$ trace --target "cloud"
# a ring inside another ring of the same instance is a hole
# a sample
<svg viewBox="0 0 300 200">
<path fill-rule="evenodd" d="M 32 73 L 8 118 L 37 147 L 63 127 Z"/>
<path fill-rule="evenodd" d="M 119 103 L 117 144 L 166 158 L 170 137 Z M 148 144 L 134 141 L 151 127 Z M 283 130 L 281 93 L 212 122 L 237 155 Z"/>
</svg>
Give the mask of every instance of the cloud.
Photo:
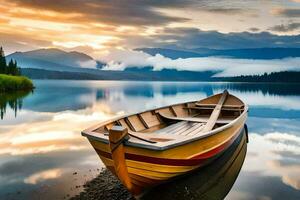
<svg viewBox="0 0 300 200">
<path fill-rule="evenodd" d="M 55 179 L 61 176 L 62 174 L 62 170 L 60 169 L 49 169 L 51 170 L 47 170 L 33 174 L 30 176 L 24 179 L 24 182 L 30 184 L 38 184 L 36 183 L 40 182 L 51 179 Z"/>
<path fill-rule="evenodd" d="M 1 0 L 0 33 L 14 36 L 12 40 L 3 40 L 9 52 L 14 51 L 23 51 L 29 49 L 51 47 L 68 48 L 85 47 L 92 48 L 93 57 L 98 52 L 117 47 L 135 48 L 143 46 L 160 47 L 205 48 L 239 48 L 272 47 L 282 47 L 299 46 L 299 37 L 286 38 L 268 33 L 256 33 L 279 23 L 283 19 L 287 18 L 281 14 L 288 13 L 294 16 L 299 8 L 296 3 L 292 3 L 294 7 L 287 5 L 280 5 L 284 8 L 272 10 L 276 16 L 271 13 L 265 13 L 265 10 L 276 8 L 277 4 L 271 1 L 265 1 L 263 5 L 258 1 L 220 0 L 216 1 L 204 0 L 189 0 L 185 1 L 177 0 L 147 0 L 143 1 L 139 0 L 108 1 L 90 0 L 83 1 L 77 0 L 43 0 L 38 2 L 30 0 Z M 297 34 L 297 32 L 276 32 L 276 34 Z M 257 34 L 242 32 L 248 30 Z M 252 29 L 254 23 L 257 29 Z"/>
<path fill-rule="evenodd" d="M 252 32 L 256 32 L 260 31 L 260 29 L 255 27 L 250 27 L 252 28 L 247 29 Z"/>
<path fill-rule="evenodd" d="M 123 70 L 129 67 L 138 67 L 153 66 L 153 70 L 172 69 L 182 70 L 199 71 L 221 71 L 215 76 L 228 76 L 247 75 L 262 74 L 266 72 L 270 72 L 289 71 L 293 70 L 300 71 L 300 58 L 291 58 L 268 60 L 235 59 L 215 57 L 192 58 L 178 59 L 171 59 L 163 56 L 159 54 L 152 56 L 143 52 L 128 50 L 116 50 L 107 55 L 103 59 L 107 64 L 104 68 L 104 70 Z"/>
<path fill-rule="evenodd" d="M 90 60 L 88 61 L 79 61 L 78 64 L 80 67 L 85 68 L 96 68 L 97 66 L 97 62 L 94 60 Z"/>
<path fill-rule="evenodd" d="M 253 48 L 272 47 L 300 47 L 300 34 L 292 36 L 281 36 L 277 35 L 267 32 L 254 33 L 246 32 L 232 32 L 227 34 L 216 31 L 206 31 L 200 30 L 196 28 L 166 28 L 162 34 L 158 34 L 152 37 L 156 42 L 153 46 L 158 46 L 172 48 L 183 48 L 187 49 L 198 48 L 223 49 Z"/>
<path fill-rule="evenodd" d="M 274 26 L 268 29 L 270 30 L 280 32 L 285 32 L 297 30 L 300 28 L 300 23 L 291 23 L 287 24 L 282 24 Z"/>
<path fill-rule="evenodd" d="M 183 17 L 168 16 L 156 10 L 155 8 L 160 7 L 170 7 L 168 8 L 181 7 L 195 2 L 191 1 L 183 2 L 178 0 L 172 1 L 145 1 L 133 0 L 129 2 L 127 1 L 102 1 L 94 0 L 80 1 L 68 0 L 64 1 L 54 0 L 45 0 L 38 3 L 30 0 L 13 0 L 12 2 L 16 3 L 18 7 L 21 6 L 29 8 L 33 8 L 43 10 L 51 10 L 57 12 L 63 12 L 76 13 L 81 15 L 74 16 L 73 20 L 86 21 L 90 21 L 106 23 L 111 24 L 116 24 L 147 25 L 152 24 L 150 25 L 166 24 L 173 21 L 176 22 L 182 21 L 186 21 L 187 19 Z"/>
<path fill-rule="evenodd" d="M 35 49 L 40 47 L 47 46 L 51 45 L 51 42 L 39 39 L 35 39 L 27 36 L 25 35 L 21 35 L 11 34 L 1 33 L 0 31 L 0 39 L 1 43 L 0 45 L 3 46 L 6 55 L 7 55 L 17 50 L 18 51 L 27 51 Z"/>
<path fill-rule="evenodd" d="M 238 14 L 245 13 L 246 11 L 245 9 L 237 8 L 209 8 L 211 9 L 207 9 L 206 11 L 218 14 L 227 14 L 231 15 L 234 14 Z"/>
<path fill-rule="evenodd" d="M 296 18 L 300 17 L 300 9 L 296 9 L 284 8 L 277 8 L 279 9 L 274 9 L 270 12 L 275 15 L 279 15 L 290 18 Z"/>
</svg>

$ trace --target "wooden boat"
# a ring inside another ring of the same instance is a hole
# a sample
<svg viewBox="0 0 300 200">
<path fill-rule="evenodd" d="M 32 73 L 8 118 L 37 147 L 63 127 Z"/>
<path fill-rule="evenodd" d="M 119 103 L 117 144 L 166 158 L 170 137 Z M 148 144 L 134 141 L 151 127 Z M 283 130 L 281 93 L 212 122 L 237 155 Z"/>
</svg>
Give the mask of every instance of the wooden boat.
<svg viewBox="0 0 300 200">
<path fill-rule="evenodd" d="M 112 119 L 85 130 L 81 134 L 87 137 L 89 141 L 96 151 L 107 168 L 115 174 L 123 184 L 133 195 L 138 196 L 146 189 L 192 171 L 207 164 L 222 154 L 225 150 L 231 146 L 241 133 L 244 127 L 247 116 L 248 107 L 238 98 L 230 94 L 226 90 L 222 93 L 211 96 L 203 100 L 172 105 Z"/>
</svg>

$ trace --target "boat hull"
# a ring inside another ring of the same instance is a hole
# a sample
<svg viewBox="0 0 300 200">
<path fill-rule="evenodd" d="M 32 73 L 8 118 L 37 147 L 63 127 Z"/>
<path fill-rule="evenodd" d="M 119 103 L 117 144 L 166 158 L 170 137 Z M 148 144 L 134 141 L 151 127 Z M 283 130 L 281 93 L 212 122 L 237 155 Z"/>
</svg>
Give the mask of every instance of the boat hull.
<svg viewBox="0 0 300 200">
<path fill-rule="evenodd" d="M 194 171 L 184 176 L 181 176 L 176 179 L 169 182 L 165 184 L 162 184 L 148 191 L 143 195 L 141 199 L 147 200 L 148 199 L 162 199 L 166 200 L 181 199 L 199 199 L 203 200 L 220 199 L 224 199 L 232 187 L 237 178 L 244 161 L 246 155 L 247 149 L 247 135 L 245 130 L 228 149 L 218 158 L 207 166 L 203 167 L 199 170 Z"/>
<path fill-rule="evenodd" d="M 231 146 L 238 137 L 243 131 L 247 115 L 244 115 L 231 126 L 217 133 L 201 139 L 193 141 L 183 145 L 161 151 L 154 150 L 124 145 L 125 161 L 129 177 L 133 188 L 130 188 L 130 191 L 137 195 L 141 194 L 146 189 L 187 173 L 206 165 L 218 157 Z M 109 144 L 90 138 L 88 139 L 94 148 L 102 161 L 109 170 L 117 176 L 113 161 Z"/>
</svg>

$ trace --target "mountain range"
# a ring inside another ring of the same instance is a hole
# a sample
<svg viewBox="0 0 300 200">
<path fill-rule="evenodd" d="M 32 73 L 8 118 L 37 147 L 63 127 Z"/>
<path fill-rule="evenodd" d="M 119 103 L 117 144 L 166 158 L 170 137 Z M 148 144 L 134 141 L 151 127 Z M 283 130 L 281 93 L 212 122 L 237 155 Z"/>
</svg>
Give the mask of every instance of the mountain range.
<svg viewBox="0 0 300 200">
<path fill-rule="evenodd" d="M 147 66 L 140 68 L 133 66 L 122 71 L 116 71 L 100 70 L 105 64 L 105 63 L 98 61 L 86 54 L 74 51 L 68 52 L 58 49 L 53 48 L 49 49 L 40 49 L 32 51 L 22 52 L 16 52 L 7 56 L 7 60 L 13 59 L 17 60 L 18 64 L 22 69 L 23 74 L 36 79 L 82 79 L 105 80 L 165 80 L 182 81 L 186 80 L 195 81 L 207 81 L 212 80 L 212 76 L 218 72 L 216 71 L 195 72 L 187 71 L 178 71 L 174 69 L 165 69 L 161 71 L 152 71 L 153 67 L 151 66 Z M 225 50 L 207 49 L 200 48 L 196 49 L 182 50 L 167 49 L 161 48 L 139 48 L 135 51 L 142 51 L 153 56 L 159 54 L 172 59 L 196 57 L 205 57 L 212 56 L 249 59 L 279 59 L 289 57 L 300 57 L 300 48 L 270 48 L 248 49 L 229 49 Z"/>
<path fill-rule="evenodd" d="M 67 71 L 82 71 L 77 69 L 82 69 L 86 68 L 89 69 L 102 68 L 103 63 L 95 60 L 90 56 L 86 54 L 74 51 L 68 52 L 59 49 L 53 48 L 48 49 L 40 49 L 32 51 L 24 52 L 16 52 L 11 54 L 7 56 L 7 60 L 13 59 L 18 61 L 18 65 L 22 68 L 33 68 L 50 70 Z"/>
</svg>

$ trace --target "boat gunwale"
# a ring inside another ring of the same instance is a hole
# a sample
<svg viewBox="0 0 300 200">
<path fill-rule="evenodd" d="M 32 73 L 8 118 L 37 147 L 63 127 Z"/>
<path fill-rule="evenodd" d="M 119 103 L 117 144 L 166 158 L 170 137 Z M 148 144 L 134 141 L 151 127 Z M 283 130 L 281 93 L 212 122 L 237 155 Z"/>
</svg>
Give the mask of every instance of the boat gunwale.
<svg viewBox="0 0 300 200">
<path fill-rule="evenodd" d="M 202 139 L 212 136 L 229 128 L 236 124 L 238 121 L 242 119 L 242 117 L 247 117 L 246 115 L 248 112 L 249 107 L 242 101 L 244 105 L 244 111 L 237 118 L 233 120 L 229 123 L 217 128 L 210 131 L 203 135 L 199 135 L 187 136 L 183 137 L 186 139 L 181 139 L 177 140 L 177 142 L 169 144 L 166 142 L 163 143 L 167 144 L 163 146 L 160 146 L 154 145 L 161 142 L 154 143 L 156 144 L 139 143 L 127 141 L 125 142 L 125 146 L 135 147 L 147 149 L 151 150 L 162 151 L 189 143 Z M 156 110 L 178 105 L 198 102 L 200 100 L 195 101 L 183 102 L 165 106 L 150 109 L 136 113 L 131 113 L 126 115 L 118 116 L 115 117 L 111 119 L 98 124 L 82 131 L 81 134 L 89 139 L 90 139 L 105 143 L 105 144 L 109 144 L 109 140 L 98 136 L 96 136 L 92 133 L 95 133 L 94 130 L 105 125 L 118 120 L 121 119 L 135 115 Z M 232 95 L 236 98 L 238 98 L 236 96 Z"/>
</svg>

